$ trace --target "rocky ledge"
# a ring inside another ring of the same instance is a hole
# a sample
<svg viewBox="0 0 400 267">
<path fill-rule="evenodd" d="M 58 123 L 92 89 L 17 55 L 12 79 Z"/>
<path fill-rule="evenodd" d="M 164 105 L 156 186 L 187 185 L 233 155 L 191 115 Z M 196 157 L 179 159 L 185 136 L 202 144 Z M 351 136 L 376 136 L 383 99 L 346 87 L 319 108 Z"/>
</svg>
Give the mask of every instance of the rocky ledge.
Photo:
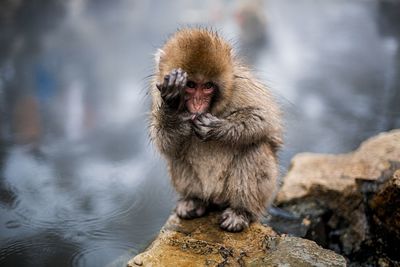
<svg viewBox="0 0 400 267">
<path fill-rule="evenodd" d="M 345 256 L 349 266 L 400 266 L 400 130 L 394 130 L 390 132 L 380 134 L 366 141 L 355 151 L 347 154 L 335 155 L 328 155 L 304 153 L 296 155 L 292 161 L 290 169 L 285 178 L 284 183 L 277 197 L 276 205 L 294 215 L 294 225 L 284 230 L 288 233 L 316 241 L 319 245 L 333 250 Z M 276 229 L 283 226 L 291 220 L 272 222 Z"/>
<path fill-rule="evenodd" d="M 128 267 L 145 266 L 169 266 L 173 267 L 186 266 L 296 266 L 346 266 L 345 258 L 331 251 L 322 248 L 312 241 L 296 237 L 290 237 L 286 235 L 279 235 L 270 228 L 258 223 L 251 224 L 250 228 L 240 233 L 231 233 L 222 231 L 219 227 L 217 214 L 211 212 L 208 216 L 192 220 L 181 220 L 175 215 L 171 216 L 156 239 L 145 252 L 136 256 L 128 263 Z"/>
<path fill-rule="evenodd" d="M 383 133 L 366 141 L 354 152 L 338 155 L 327 155 L 306 153 L 295 156 L 275 203 L 283 210 L 274 213 L 265 221 L 271 228 L 258 223 L 253 223 L 250 228 L 240 233 L 228 233 L 219 229 L 218 214 L 212 213 L 205 217 L 193 220 L 179 220 L 175 215 L 171 216 L 157 238 L 146 251 L 129 261 L 128 266 L 297 266 L 400 266 L 400 129 L 386 133 Z"/>
</svg>

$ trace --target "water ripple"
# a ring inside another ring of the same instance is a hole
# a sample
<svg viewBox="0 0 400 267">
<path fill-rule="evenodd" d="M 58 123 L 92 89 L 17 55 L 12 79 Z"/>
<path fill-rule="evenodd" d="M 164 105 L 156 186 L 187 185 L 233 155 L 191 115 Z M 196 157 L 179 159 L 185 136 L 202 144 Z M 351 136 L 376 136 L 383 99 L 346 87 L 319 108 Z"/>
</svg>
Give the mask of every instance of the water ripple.
<svg viewBox="0 0 400 267">
<path fill-rule="evenodd" d="M 0 250 L 0 266 L 34 266 L 49 265 L 44 262 L 45 261 L 57 258 L 57 261 L 61 264 L 57 266 L 71 266 L 73 259 L 72 255 L 79 251 L 80 247 L 73 243 L 67 243 L 56 236 L 46 233 L 37 235 L 30 238 L 18 239 L 19 240 L 11 239 L 5 240 Z"/>
<path fill-rule="evenodd" d="M 106 243 L 102 246 L 100 246 L 85 248 L 83 248 L 72 256 L 72 266 L 76 267 L 99 266 L 103 266 L 105 262 L 107 267 L 118 266 L 124 266 L 129 259 L 138 253 L 138 250 L 132 248 L 132 244 L 116 243 Z M 115 255 L 119 255 L 116 261 L 115 259 Z"/>
</svg>

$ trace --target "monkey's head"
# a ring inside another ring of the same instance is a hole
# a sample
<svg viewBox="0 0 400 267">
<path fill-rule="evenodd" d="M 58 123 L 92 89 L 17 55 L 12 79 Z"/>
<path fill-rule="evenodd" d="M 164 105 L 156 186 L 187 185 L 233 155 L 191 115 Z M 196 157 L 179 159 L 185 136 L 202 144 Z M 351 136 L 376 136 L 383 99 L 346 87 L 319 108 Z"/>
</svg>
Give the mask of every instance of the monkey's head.
<svg viewBox="0 0 400 267">
<path fill-rule="evenodd" d="M 221 112 L 228 103 L 232 93 L 233 75 L 232 47 L 215 32 L 204 29 L 182 29 L 175 33 L 158 52 L 156 56 L 158 66 L 157 81 L 162 81 L 163 77 L 168 74 L 171 70 L 179 68 L 188 73 L 188 76 L 183 99 L 185 108 L 192 113 L 201 113 L 208 112 L 217 113 Z"/>
</svg>

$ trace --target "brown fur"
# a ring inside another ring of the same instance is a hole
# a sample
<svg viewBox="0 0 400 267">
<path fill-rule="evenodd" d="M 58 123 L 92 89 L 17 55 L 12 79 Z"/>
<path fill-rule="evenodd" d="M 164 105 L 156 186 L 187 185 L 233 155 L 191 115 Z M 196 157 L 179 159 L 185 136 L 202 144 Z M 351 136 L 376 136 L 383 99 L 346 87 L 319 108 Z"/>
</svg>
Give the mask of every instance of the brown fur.
<svg viewBox="0 0 400 267">
<path fill-rule="evenodd" d="M 150 136 L 166 159 L 174 187 L 183 199 L 195 198 L 208 203 L 223 203 L 237 211 L 244 211 L 252 219 L 256 219 L 265 212 L 267 205 L 271 202 L 277 187 L 278 167 L 276 153 L 282 143 L 280 112 L 266 87 L 255 79 L 250 73 L 234 56 L 230 45 L 215 33 L 204 29 L 183 29 L 174 34 L 166 43 L 160 52 L 160 57 L 156 75 L 151 90 L 153 101 L 150 123 Z M 194 133 L 192 121 L 183 119 L 182 113 L 178 115 L 164 107 L 159 91 L 155 86 L 174 68 L 180 68 L 188 73 L 189 78 L 199 74 L 219 84 L 220 96 L 211 108 L 210 113 L 218 121 L 218 126 L 207 132 L 208 136 L 205 141 L 198 138 Z"/>
<path fill-rule="evenodd" d="M 231 46 L 219 37 L 217 33 L 202 29 L 192 30 L 194 29 L 183 29 L 172 36 L 162 49 L 166 56 L 162 56 L 159 62 L 157 80 L 161 81 L 165 75 L 169 73 L 172 69 L 180 68 L 186 71 L 189 76 L 200 75 L 215 81 L 220 84 L 222 88 L 226 88 L 229 90 L 221 90 L 221 100 L 230 99 L 232 91 L 227 88 L 232 88 L 233 74 L 233 67 L 232 50 Z M 223 101 L 218 105 L 214 105 L 217 110 L 221 109 L 227 104 Z"/>
</svg>

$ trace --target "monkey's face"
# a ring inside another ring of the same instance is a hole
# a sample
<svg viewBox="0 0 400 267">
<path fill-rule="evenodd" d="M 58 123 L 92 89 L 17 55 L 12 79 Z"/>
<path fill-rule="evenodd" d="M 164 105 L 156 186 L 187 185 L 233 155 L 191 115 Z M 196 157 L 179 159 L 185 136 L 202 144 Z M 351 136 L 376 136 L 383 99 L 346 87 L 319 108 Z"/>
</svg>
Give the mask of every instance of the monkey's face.
<svg viewBox="0 0 400 267">
<path fill-rule="evenodd" d="M 196 79 L 190 80 L 190 78 L 186 84 L 185 91 L 185 101 L 186 107 L 190 113 L 197 114 L 205 113 L 210 110 L 211 105 L 213 97 L 218 89 L 216 84 L 211 81 L 207 81 L 203 79 Z"/>
</svg>

